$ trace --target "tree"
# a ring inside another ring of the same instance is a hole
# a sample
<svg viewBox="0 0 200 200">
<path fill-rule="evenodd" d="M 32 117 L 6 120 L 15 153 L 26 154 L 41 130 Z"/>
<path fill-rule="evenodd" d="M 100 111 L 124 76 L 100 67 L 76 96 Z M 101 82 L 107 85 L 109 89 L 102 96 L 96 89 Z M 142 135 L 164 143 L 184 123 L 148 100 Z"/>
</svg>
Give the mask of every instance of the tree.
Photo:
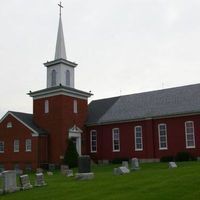
<svg viewBox="0 0 200 200">
<path fill-rule="evenodd" d="M 73 168 L 78 166 L 78 156 L 79 156 L 75 145 L 71 137 L 69 140 L 68 138 L 68 143 L 64 158 L 64 163 L 68 165 L 70 167 L 68 168 Z"/>
</svg>

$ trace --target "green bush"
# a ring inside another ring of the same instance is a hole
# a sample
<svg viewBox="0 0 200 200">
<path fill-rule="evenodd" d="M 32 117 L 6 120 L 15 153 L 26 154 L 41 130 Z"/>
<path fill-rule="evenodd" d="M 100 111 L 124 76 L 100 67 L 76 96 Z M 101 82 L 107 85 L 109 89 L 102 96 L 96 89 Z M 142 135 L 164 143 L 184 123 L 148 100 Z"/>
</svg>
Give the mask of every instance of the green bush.
<svg viewBox="0 0 200 200">
<path fill-rule="evenodd" d="M 195 160 L 195 156 L 194 158 L 189 152 L 178 152 L 175 158 L 175 160 L 180 162 L 183 161 L 188 161 Z"/>
<path fill-rule="evenodd" d="M 169 162 L 174 161 L 174 157 L 172 156 L 163 156 L 160 160 L 160 162 Z"/>
<path fill-rule="evenodd" d="M 70 139 L 72 138 L 68 139 L 68 144 L 67 149 L 65 153 L 64 159 L 64 163 L 68 165 L 70 167 L 68 168 L 73 168 L 78 166 L 78 156 L 79 156 L 77 151 L 76 148 L 76 147 L 72 139 Z"/>
</svg>

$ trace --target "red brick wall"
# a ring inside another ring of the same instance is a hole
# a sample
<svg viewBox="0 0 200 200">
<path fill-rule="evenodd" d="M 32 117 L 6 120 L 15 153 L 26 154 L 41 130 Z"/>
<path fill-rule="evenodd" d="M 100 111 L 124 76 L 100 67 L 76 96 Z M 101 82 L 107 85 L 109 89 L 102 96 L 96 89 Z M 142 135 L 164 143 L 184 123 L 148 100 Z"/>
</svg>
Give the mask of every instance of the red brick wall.
<svg viewBox="0 0 200 200">
<path fill-rule="evenodd" d="M 63 156 L 66 149 L 66 143 L 68 136 L 68 130 L 75 125 L 79 127 L 80 129 L 84 130 L 84 124 L 86 119 L 87 113 L 87 100 L 80 99 L 78 98 L 61 95 L 50 97 L 34 100 L 33 108 L 34 118 L 35 123 L 39 125 L 40 127 L 44 129 L 49 133 L 48 148 L 49 163 L 55 163 L 59 164 L 63 161 L 59 158 L 62 154 Z M 44 104 L 45 100 L 49 100 L 49 113 L 44 113 Z M 73 101 L 77 99 L 78 109 L 78 113 L 73 113 Z"/>
<path fill-rule="evenodd" d="M 200 156 L 200 116 L 196 116 L 176 117 L 172 118 L 156 119 L 153 120 L 151 119 L 143 121 L 124 123 L 110 124 L 106 125 L 87 127 L 87 153 L 90 154 L 93 159 L 100 160 L 111 160 L 115 158 L 130 158 L 134 157 L 143 158 L 160 158 L 164 156 L 175 155 L 181 151 L 187 151 L 196 156 Z M 185 138 L 185 121 L 194 121 L 196 148 L 194 149 L 186 149 Z M 159 150 L 158 131 L 158 123 L 167 123 L 167 128 L 168 150 Z M 134 127 L 138 125 L 142 126 L 143 134 L 143 151 L 135 151 L 134 131 Z M 113 152 L 112 147 L 112 128 L 120 128 L 120 152 Z M 97 153 L 90 153 L 90 131 L 94 129 L 97 131 Z"/>
<path fill-rule="evenodd" d="M 0 141 L 4 141 L 4 153 L 0 153 L 0 164 L 4 165 L 5 169 L 14 169 L 14 164 L 19 164 L 20 168 L 23 169 L 25 168 L 27 164 L 31 165 L 34 170 L 39 165 L 38 150 L 38 145 L 39 137 L 32 137 L 31 132 L 33 132 L 21 123 L 15 118 L 11 115 L 8 115 L 0 124 Z M 25 140 L 27 139 L 31 139 L 32 143 L 32 151 L 30 152 L 26 152 L 25 149 Z M 14 139 L 18 139 L 20 143 L 19 144 L 19 152 L 14 152 Z M 12 128 L 7 128 L 7 124 L 8 122 L 12 122 Z M 42 154 L 42 152 L 39 153 Z"/>
</svg>

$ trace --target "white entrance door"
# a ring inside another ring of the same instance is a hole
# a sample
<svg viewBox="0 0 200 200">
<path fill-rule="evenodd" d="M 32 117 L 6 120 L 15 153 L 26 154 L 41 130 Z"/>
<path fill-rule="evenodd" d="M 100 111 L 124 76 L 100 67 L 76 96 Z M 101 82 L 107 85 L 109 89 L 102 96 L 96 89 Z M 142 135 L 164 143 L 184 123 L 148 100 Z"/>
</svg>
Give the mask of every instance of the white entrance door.
<svg viewBox="0 0 200 200">
<path fill-rule="evenodd" d="M 69 128 L 69 138 L 73 138 L 72 139 L 74 142 L 75 143 L 78 154 L 81 155 L 81 136 L 82 130 L 77 127 L 76 126 L 75 124 L 70 130 Z"/>
</svg>

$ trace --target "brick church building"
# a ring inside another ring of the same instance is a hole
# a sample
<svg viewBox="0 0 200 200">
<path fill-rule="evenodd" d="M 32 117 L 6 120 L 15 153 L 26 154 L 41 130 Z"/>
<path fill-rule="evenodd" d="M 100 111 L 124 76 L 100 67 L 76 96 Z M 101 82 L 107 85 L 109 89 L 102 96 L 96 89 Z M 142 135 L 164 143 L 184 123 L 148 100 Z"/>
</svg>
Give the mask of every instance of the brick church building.
<svg viewBox="0 0 200 200">
<path fill-rule="evenodd" d="M 55 56 L 54 60 L 44 63 L 47 70 L 47 88 L 28 93 L 33 99 L 33 114 L 9 111 L 4 115 L 0 121 L 0 169 L 14 169 L 18 168 L 25 169 L 30 168 L 32 169 L 49 164 L 54 164 L 59 165 L 63 163 L 64 154 L 66 150 L 68 137 L 73 139 L 79 154 L 89 154 L 93 160 L 103 162 L 119 158 L 128 158 L 137 157 L 144 160 L 149 161 L 159 160 L 162 156 L 173 156 L 182 151 L 187 151 L 196 157 L 200 157 L 200 84 L 191 85 L 167 89 L 103 99 L 92 101 L 88 106 L 88 99 L 92 94 L 74 88 L 74 72 L 77 64 L 70 61 L 66 58 L 65 46 L 61 16 L 60 14 Z"/>
</svg>

